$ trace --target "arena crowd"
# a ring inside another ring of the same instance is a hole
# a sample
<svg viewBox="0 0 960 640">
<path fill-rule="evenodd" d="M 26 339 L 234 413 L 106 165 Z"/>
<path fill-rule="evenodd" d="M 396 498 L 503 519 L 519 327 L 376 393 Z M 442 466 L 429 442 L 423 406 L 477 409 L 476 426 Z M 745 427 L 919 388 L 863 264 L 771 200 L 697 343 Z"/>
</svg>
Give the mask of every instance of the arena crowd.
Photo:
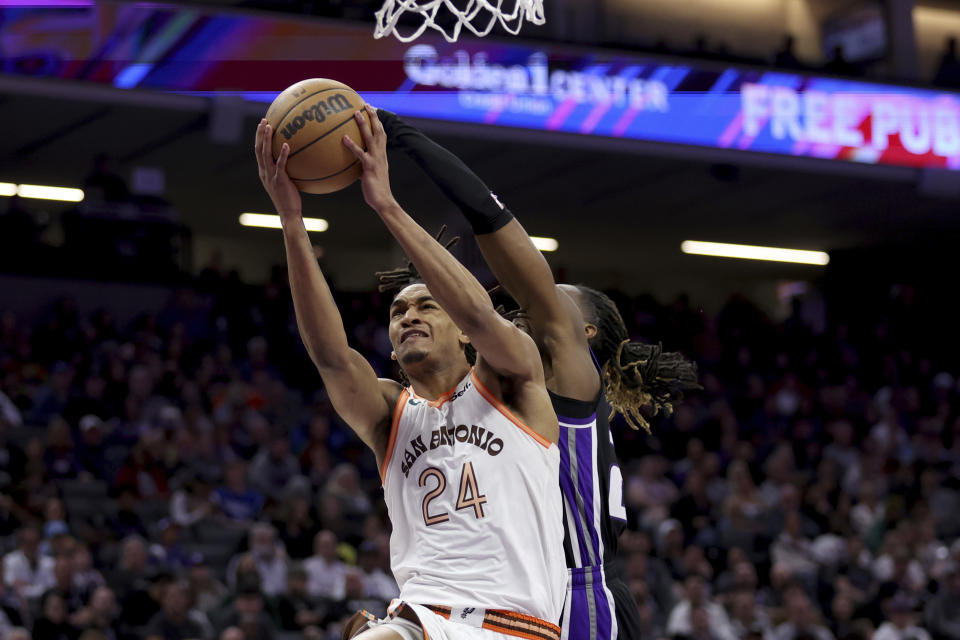
<svg viewBox="0 0 960 640">
<path fill-rule="evenodd" d="M 343 619 L 360 607 L 381 615 L 398 590 L 389 569 L 389 529 L 373 456 L 334 415 L 298 338 L 284 273 L 278 269 L 266 287 L 249 287 L 231 275 L 207 268 L 194 284 L 177 290 L 163 311 L 120 324 L 108 308 L 81 315 L 72 299 L 46 301 L 32 316 L 0 315 L 0 541 L 3 553 L 0 589 L 0 637 L 19 640 L 230 639 L 338 638 Z M 800 310 L 777 323 L 741 297 L 732 298 L 716 316 L 705 315 L 682 296 L 668 305 L 613 293 L 635 338 L 657 341 L 698 361 L 704 391 L 690 395 L 670 416 L 654 417 L 652 436 L 614 421 L 628 519 L 620 560 L 650 640 L 960 640 L 960 386 L 938 354 L 911 348 L 916 329 L 909 290 L 893 291 L 882 312 L 854 325 L 825 311 L 818 319 Z M 385 375 L 392 375 L 386 326 L 388 300 L 379 294 L 336 294 L 354 345 Z"/>
</svg>

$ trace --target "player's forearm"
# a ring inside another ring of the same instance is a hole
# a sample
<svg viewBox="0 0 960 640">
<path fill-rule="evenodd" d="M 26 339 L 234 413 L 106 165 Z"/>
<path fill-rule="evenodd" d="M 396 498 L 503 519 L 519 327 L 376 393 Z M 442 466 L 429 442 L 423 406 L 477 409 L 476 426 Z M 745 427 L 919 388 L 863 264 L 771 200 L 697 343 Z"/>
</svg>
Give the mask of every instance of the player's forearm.
<svg viewBox="0 0 960 640">
<path fill-rule="evenodd" d="M 559 296 L 551 269 L 542 254 L 533 244 L 527 233 L 516 219 L 494 233 L 477 236 L 477 240 L 483 256 L 500 283 L 527 314 L 535 329 L 542 323 L 559 322 L 565 319 L 566 310 L 559 300 Z"/>
<path fill-rule="evenodd" d="M 379 115 L 388 137 L 388 148 L 402 151 L 421 167 L 427 175 L 460 210 L 478 236 L 496 231 L 508 223 L 513 217 L 511 213 L 492 193 L 489 187 L 458 157 L 394 114 L 379 109 Z"/>
<path fill-rule="evenodd" d="M 327 283 L 319 267 L 315 253 L 301 219 L 285 218 L 283 232 L 288 264 L 289 280 L 297 322 L 301 336 L 312 360 L 321 369 L 333 366 L 347 357 L 349 349 L 342 320 Z"/>
<path fill-rule="evenodd" d="M 488 294 L 472 274 L 441 245 L 412 219 L 396 202 L 380 208 L 377 212 L 417 270 L 433 296 L 461 329 L 466 331 L 484 321 L 489 313 L 495 313 Z"/>
<path fill-rule="evenodd" d="M 417 163 L 446 196 L 458 206 L 473 228 L 484 257 L 497 279 L 528 313 L 532 313 L 532 319 L 550 318 L 550 314 L 562 313 L 557 302 L 554 279 L 548 264 L 520 224 L 513 220 L 512 213 L 495 198 L 486 184 L 458 157 L 394 114 L 380 110 L 379 114 L 386 131 L 390 148 L 402 151 Z"/>
</svg>

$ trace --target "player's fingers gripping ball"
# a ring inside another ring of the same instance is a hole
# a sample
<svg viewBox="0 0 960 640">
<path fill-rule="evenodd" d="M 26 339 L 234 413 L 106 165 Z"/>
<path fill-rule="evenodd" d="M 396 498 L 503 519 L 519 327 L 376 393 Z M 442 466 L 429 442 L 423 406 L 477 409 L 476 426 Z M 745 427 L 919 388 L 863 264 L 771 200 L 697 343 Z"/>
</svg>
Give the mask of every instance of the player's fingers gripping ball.
<svg viewBox="0 0 960 640">
<path fill-rule="evenodd" d="M 361 162 L 340 142 L 345 134 L 362 147 L 363 141 L 354 115 L 358 110 L 366 114 L 363 99 L 347 85 L 333 80 L 316 78 L 301 81 L 284 90 L 272 103 L 265 116 L 273 131 L 272 154 L 274 161 L 278 159 L 283 144 L 287 143 L 290 149 L 286 167 L 289 176 L 299 190 L 310 193 L 321 194 L 335 192 L 347 186 L 360 177 L 362 170 Z"/>
</svg>

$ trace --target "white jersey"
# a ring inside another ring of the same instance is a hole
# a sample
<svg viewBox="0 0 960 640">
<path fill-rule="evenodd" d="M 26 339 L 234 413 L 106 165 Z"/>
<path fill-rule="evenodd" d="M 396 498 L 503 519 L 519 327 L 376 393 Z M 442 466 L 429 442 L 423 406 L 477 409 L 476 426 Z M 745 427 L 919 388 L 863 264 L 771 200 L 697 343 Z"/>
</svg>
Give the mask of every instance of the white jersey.
<svg viewBox="0 0 960 640">
<path fill-rule="evenodd" d="M 391 566 L 401 591 L 400 599 L 408 603 L 509 610 L 558 624 L 564 600 L 567 575 L 563 551 L 562 500 L 558 485 L 559 449 L 520 421 L 489 392 L 471 371 L 456 388 L 432 402 L 419 398 L 410 387 L 401 392 L 394 411 L 391 432 L 381 471 L 386 503 L 392 523 Z"/>
</svg>

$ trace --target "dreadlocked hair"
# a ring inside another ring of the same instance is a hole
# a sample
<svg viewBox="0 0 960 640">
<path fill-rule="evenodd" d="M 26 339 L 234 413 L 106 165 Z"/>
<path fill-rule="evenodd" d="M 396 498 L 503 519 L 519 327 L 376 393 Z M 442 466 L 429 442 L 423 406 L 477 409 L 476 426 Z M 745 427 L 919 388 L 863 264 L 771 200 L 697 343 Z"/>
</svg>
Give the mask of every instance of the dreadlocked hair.
<svg viewBox="0 0 960 640">
<path fill-rule="evenodd" d="M 661 412 L 670 416 L 676 403 L 682 400 L 684 391 L 701 388 L 697 381 L 697 365 L 676 352 L 663 352 L 662 345 L 655 345 L 630 340 L 625 324 L 613 300 L 599 291 L 579 284 L 578 289 L 592 311 L 592 316 L 586 319 L 598 329 L 589 344 L 602 367 L 606 399 L 611 407 L 610 419 L 619 412 L 631 428 L 651 432 L 646 413 L 654 416 Z"/>
<path fill-rule="evenodd" d="M 412 261 L 408 260 L 405 266 L 389 270 L 375 272 L 378 282 L 378 289 L 381 293 L 399 291 L 412 284 L 423 282 Z M 460 241 L 460 236 L 455 236 L 444 242 L 443 238 L 448 227 L 444 224 L 434 238 L 448 251 Z M 465 356 L 471 366 L 475 364 L 477 353 L 475 347 L 469 343 L 464 346 Z M 401 366 L 398 371 L 401 382 L 404 386 L 409 386 L 410 382 Z"/>
</svg>

